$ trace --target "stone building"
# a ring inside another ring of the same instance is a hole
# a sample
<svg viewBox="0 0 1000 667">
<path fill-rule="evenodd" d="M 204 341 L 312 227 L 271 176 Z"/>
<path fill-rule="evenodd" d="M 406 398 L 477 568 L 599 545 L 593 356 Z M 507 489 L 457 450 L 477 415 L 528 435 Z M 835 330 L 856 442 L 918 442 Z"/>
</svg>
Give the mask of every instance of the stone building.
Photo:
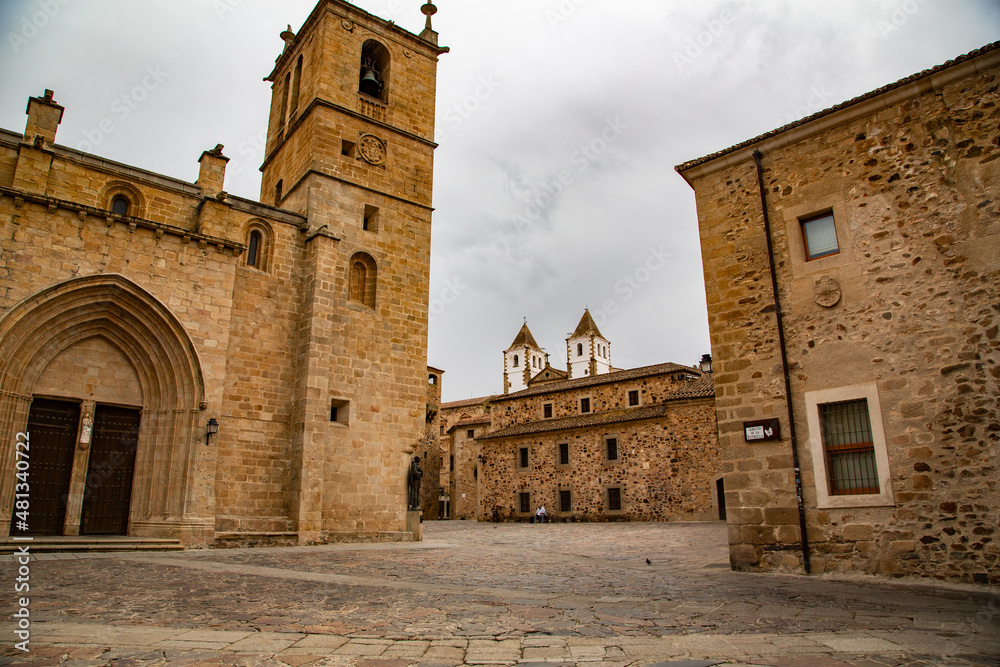
<svg viewBox="0 0 1000 667">
<path fill-rule="evenodd" d="M 476 511 L 478 470 L 477 464 L 478 448 L 475 438 L 490 430 L 490 402 L 494 397 L 490 396 L 446 403 L 442 405 L 441 425 L 439 430 L 441 457 L 440 478 L 439 519 L 477 519 Z"/>
<path fill-rule="evenodd" d="M 339 0 L 321 0 L 298 32 L 283 31 L 284 47 L 269 77 L 272 99 L 260 203 L 225 194 L 223 146 L 202 153 L 199 180 L 193 184 L 60 146 L 55 137 L 64 112 L 51 91 L 29 100 L 25 133 L 0 133 L 0 527 L 33 534 L 120 534 L 178 538 L 190 546 L 230 543 L 305 543 L 351 539 L 406 539 L 406 472 L 424 434 L 428 401 L 426 354 L 436 63 L 442 49 L 429 21 L 419 36 Z M 15 435 L 24 431 L 31 435 L 30 518 L 26 527 L 10 519 L 15 497 Z"/>
<path fill-rule="evenodd" d="M 575 331 L 567 340 L 567 368 L 580 377 L 568 378 L 569 372 L 553 369 L 525 323 L 505 355 L 505 387 L 508 393 L 443 405 L 444 449 L 448 450 L 450 483 L 452 518 L 509 521 L 528 520 L 542 504 L 554 520 L 579 521 L 630 520 L 714 520 L 725 514 L 721 491 L 712 377 L 695 368 L 669 363 L 628 370 L 614 369 L 610 361 L 610 345 L 586 311 Z M 511 368 L 528 386 L 518 391 L 508 391 L 519 384 L 511 379 Z M 526 365 L 534 372 L 529 376 L 524 371 Z"/>
<path fill-rule="evenodd" d="M 427 405 L 424 436 L 417 450 L 423 472 L 421 488 L 421 504 L 422 518 L 430 520 L 439 519 L 439 496 L 440 472 L 442 461 L 439 433 L 441 421 L 441 402 L 442 380 L 445 371 L 428 366 Z"/>
<path fill-rule="evenodd" d="M 998 485 L 1000 266 L 1000 42 L 736 146 L 677 167 L 696 193 L 708 305 L 733 567 L 746 570 L 858 571 L 891 575 L 916 575 L 957 581 L 1000 583 L 1000 491 Z"/>
</svg>

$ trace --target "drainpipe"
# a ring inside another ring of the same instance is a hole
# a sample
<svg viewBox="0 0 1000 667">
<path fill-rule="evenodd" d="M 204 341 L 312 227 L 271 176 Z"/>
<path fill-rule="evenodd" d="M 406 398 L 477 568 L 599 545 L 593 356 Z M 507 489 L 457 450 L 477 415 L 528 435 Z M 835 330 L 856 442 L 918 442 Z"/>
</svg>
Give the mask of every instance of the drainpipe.
<svg viewBox="0 0 1000 667">
<path fill-rule="evenodd" d="M 809 547 L 808 543 L 798 447 L 793 410 L 789 368 L 784 334 L 782 312 L 780 303 L 766 193 L 761 162 L 762 154 L 758 149 L 752 153 L 756 166 L 767 246 L 779 342 L 784 379 L 790 442 L 792 451 L 801 538 L 801 546 L 804 568 L 807 575 L 811 572 Z"/>
</svg>

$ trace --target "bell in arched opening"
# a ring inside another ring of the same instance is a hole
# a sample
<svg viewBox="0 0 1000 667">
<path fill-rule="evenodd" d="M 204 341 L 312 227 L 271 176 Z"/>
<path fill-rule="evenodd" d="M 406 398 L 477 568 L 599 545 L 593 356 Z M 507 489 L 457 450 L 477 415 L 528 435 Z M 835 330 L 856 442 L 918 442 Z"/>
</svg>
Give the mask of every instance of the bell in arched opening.
<svg viewBox="0 0 1000 667">
<path fill-rule="evenodd" d="M 383 85 L 380 79 L 375 63 L 368 58 L 366 61 L 362 63 L 360 80 L 359 85 L 359 91 L 366 95 L 377 98 L 382 98 Z"/>
</svg>

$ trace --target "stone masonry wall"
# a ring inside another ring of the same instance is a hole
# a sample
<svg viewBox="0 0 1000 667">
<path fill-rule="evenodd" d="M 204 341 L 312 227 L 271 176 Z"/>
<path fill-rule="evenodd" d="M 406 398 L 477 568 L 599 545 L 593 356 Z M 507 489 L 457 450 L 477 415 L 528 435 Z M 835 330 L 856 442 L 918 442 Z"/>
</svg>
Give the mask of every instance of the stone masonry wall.
<svg viewBox="0 0 1000 667">
<path fill-rule="evenodd" d="M 481 448 L 487 461 L 481 473 L 483 479 L 481 505 L 482 515 L 488 520 L 495 516 L 501 520 L 525 520 L 542 504 L 554 520 L 592 521 L 615 520 L 653 521 L 674 520 L 712 520 L 717 518 L 714 481 L 720 466 L 716 437 L 715 411 L 711 399 L 673 403 L 663 418 L 525 436 L 481 440 Z M 622 510 L 617 512 L 607 510 L 605 490 L 609 487 L 621 488 Z M 618 461 L 607 461 L 604 443 L 609 436 L 617 438 L 619 453 Z M 559 510 L 559 493 L 562 489 L 571 491 L 572 508 L 568 513 Z M 531 492 L 531 514 L 521 514 L 518 502 L 520 492 Z M 570 463 L 562 466 L 559 461 L 559 443 L 569 443 Z M 519 467 L 519 449 L 529 448 L 529 467 Z"/>
<path fill-rule="evenodd" d="M 760 142 L 779 281 L 814 572 L 851 570 L 899 576 L 914 575 L 959 581 L 1000 583 L 998 452 L 1000 309 L 1000 214 L 1000 74 L 995 51 L 874 99 Z M 794 483 L 784 392 L 759 194 L 751 147 L 684 172 L 696 191 L 714 359 L 719 427 L 728 504 L 732 563 L 737 569 L 801 568 Z M 810 431 L 805 394 L 865 385 L 875 386 L 884 427 L 892 500 L 884 506 L 831 507 L 819 505 L 812 447 L 821 435 Z M 840 254 L 806 262 L 800 219 L 830 210 L 835 217 Z M 742 421 L 773 417 L 782 420 L 782 442 L 748 445 L 742 439 Z"/>
<path fill-rule="evenodd" d="M 522 397 L 500 398 L 492 403 L 493 431 L 514 425 L 544 419 L 543 404 L 551 403 L 553 407 L 552 419 L 580 415 L 580 398 L 590 398 L 590 412 L 601 412 L 628 406 L 628 392 L 639 390 L 639 406 L 656 404 L 683 387 L 687 380 L 678 378 L 684 373 L 650 375 L 646 377 L 549 392 Z"/>
</svg>

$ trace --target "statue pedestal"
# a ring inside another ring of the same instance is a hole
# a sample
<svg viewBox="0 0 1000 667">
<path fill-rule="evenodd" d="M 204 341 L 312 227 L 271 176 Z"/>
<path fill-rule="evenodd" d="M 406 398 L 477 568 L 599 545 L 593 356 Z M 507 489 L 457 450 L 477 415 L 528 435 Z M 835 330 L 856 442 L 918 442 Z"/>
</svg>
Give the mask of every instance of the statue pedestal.
<svg viewBox="0 0 1000 667">
<path fill-rule="evenodd" d="M 408 510 L 406 520 L 406 531 L 411 533 L 413 536 L 413 541 L 422 541 L 422 511 L 418 510 Z"/>
</svg>

